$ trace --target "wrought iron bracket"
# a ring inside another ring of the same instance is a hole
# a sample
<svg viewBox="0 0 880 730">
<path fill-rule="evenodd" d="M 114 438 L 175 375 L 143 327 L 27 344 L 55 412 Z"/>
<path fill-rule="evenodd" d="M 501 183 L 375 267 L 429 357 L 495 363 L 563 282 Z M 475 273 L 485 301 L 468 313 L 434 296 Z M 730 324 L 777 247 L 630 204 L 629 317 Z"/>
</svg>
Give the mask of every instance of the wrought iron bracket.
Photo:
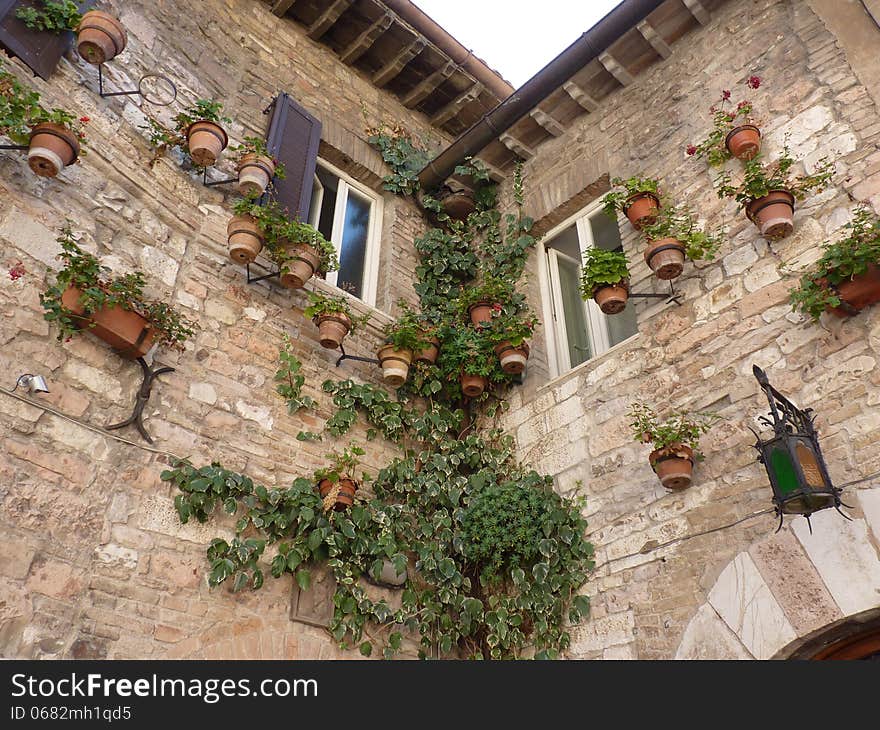
<svg viewBox="0 0 880 730">
<path fill-rule="evenodd" d="M 21 151 L 29 149 L 29 145 L 0 145 L 0 150 L 14 150 Z"/>
<path fill-rule="evenodd" d="M 152 438 L 145 429 L 142 419 L 144 409 L 150 397 L 152 385 L 156 377 L 164 373 L 174 372 L 175 368 L 167 366 L 160 367 L 154 370 L 149 367 L 142 356 L 136 359 L 143 370 L 143 381 L 137 394 L 133 413 L 129 418 L 122 422 L 106 426 L 105 430 L 116 430 L 133 424 L 148 443 L 154 443 Z"/>
<path fill-rule="evenodd" d="M 228 178 L 221 180 L 209 181 L 207 177 L 207 166 L 203 170 L 203 184 L 208 187 L 212 187 L 217 186 L 230 184 L 238 182 L 238 177 L 234 177 Z"/>
<path fill-rule="evenodd" d="M 247 282 L 248 284 L 252 284 L 275 277 L 280 277 L 281 272 L 279 270 L 263 275 L 255 277 L 251 276 L 250 268 L 252 263 L 246 264 Z M 254 262 L 253 264 L 265 270 L 263 266 Z"/>
<path fill-rule="evenodd" d="M 173 81 L 166 76 L 159 74 L 147 74 L 142 77 L 138 83 L 138 88 L 133 90 L 107 92 L 104 90 L 103 69 L 103 63 L 98 66 L 98 75 L 99 95 L 103 98 L 130 95 L 136 95 L 140 96 L 150 103 L 156 106 L 168 106 L 176 100 L 178 92 L 177 88 Z M 160 79 L 166 82 L 170 86 L 172 93 L 171 99 L 167 101 L 156 101 L 147 94 L 143 89 L 143 84 L 148 79 Z"/>
<path fill-rule="evenodd" d="M 666 299 L 666 304 L 674 303 L 680 307 L 682 304 L 681 299 L 683 293 L 675 291 L 672 281 L 670 281 L 670 294 L 650 293 L 629 293 L 629 298 L 647 298 Z"/>
<path fill-rule="evenodd" d="M 375 364 L 379 364 L 381 362 L 377 359 L 373 358 L 368 358 L 357 356 L 347 355 L 341 343 L 339 349 L 343 354 L 337 359 L 336 364 L 337 368 L 343 360 L 353 360 L 363 362 L 367 362 Z"/>
</svg>

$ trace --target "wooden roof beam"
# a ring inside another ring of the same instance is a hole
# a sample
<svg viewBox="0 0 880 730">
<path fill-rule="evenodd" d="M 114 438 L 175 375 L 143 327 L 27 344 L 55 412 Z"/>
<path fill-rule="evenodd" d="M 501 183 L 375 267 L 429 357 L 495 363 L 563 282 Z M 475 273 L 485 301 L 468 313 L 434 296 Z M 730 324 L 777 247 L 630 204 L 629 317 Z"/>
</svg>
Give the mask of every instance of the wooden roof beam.
<svg viewBox="0 0 880 730">
<path fill-rule="evenodd" d="M 491 179 L 495 182 L 501 183 L 506 179 L 506 175 L 501 169 L 482 158 L 473 158 L 482 164 L 486 169 Z"/>
<path fill-rule="evenodd" d="M 671 55 L 672 51 L 670 46 L 650 24 L 647 20 L 642 20 L 636 27 L 648 43 L 651 45 L 661 58 L 666 59 Z"/>
<path fill-rule="evenodd" d="M 684 4 L 693 16 L 701 25 L 707 25 L 710 21 L 710 13 L 703 5 L 700 0 L 683 0 Z"/>
<path fill-rule="evenodd" d="M 427 43 L 426 39 L 420 36 L 411 43 L 402 49 L 390 60 L 374 74 L 372 81 L 376 86 L 381 87 L 385 85 L 397 76 L 410 61 L 416 56 L 426 47 Z"/>
<path fill-rule="evenodd" d="M 633 83 L 634 77 L 627 71 L 625 67 L 621 64 L 605 50 L 603 53 L 599 55 L 598 59 L 609 73 L 613 75 L 622 86 L 627 86 Z"/>
<path fill-rule="evenodd" d="M 554 118 L 549 114 L 538 107 L 530 112 L 531 118 L 552 136 L 557 137 L 563 135 L 565 131 L 564 127 Z"/>
<path fill-rule="evenodd" d="M 295 4 L 296 0 L 275 0 L 271 9 L 272 13 L 279 17 L 284 16 L 291 7 Z"/>
<path fill-rule="evenodd" d="M 475 82 L 472 86 L 467 89 L 455 99 L 450 102 L 433 115 L 430 121 L 433 126 L 441 126 L 451 119 L 465 106 L 470 103 L 477 100 L 484 90 L 484 86 L 480 82 Z"/>
<path fill-rule="evenodd" d="M 449 78 L 459 67 L 451 60 L 425 78 L 408 93 L 403 97 L 402 102 L 406 108 L 413 108 L 426 98 L 438 87 Z"/>
<path fill-rule="evenodd" d="M 517 138 L 506 132 L 497 139 L 511 151 L 522 159 L 527 160 L 534 157 L 535 153 L 534 149 L 526 145 Z"/>
<path fill-rule="evenodd" d="M 313 40 L 318 40 L 331 28 L 342 14 L 353 2 L 353 0 L 336 0 L 307 28 L 307 36 Z"/>
<path fill-rule="evenodd" d="M 585 110 L 589 112 L 593 112 L 598 108 L 599 104 L 596 100 L 573 81 L 568 81 L 563 86 L 564 91 L 580 106 Z"/>
<path fill-rule="evenodd" d="M 370 49 L 377 39 L 386 31 L 390 28 L 394 21 L 394 15 L 387 11 L 382 15 L 345 48 L 340 54 L 340 60 L 347 65 L 351 65 L 359 58 Z"/>
</svg>

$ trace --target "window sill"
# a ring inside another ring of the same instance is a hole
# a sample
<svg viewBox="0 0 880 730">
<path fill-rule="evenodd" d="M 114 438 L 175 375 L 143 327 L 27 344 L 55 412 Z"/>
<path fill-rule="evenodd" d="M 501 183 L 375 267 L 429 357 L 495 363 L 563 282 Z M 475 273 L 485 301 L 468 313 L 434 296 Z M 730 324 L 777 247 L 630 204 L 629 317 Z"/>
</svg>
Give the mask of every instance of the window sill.
<svg viewBox="0 0 880 730">
<path fill-rule="evenodd" d="M 641 333 L 637 333 L 613 346 L 603 353 L 555 377 L 543 384 L 537 387 L 536 392 L 541 393 L 554 388 L 574 377 L 582 376 L 606 362 L 609 358 L 613 357 L 621 352 L 629 349 L 636 345 L 641 339 Z"/>
</svg>

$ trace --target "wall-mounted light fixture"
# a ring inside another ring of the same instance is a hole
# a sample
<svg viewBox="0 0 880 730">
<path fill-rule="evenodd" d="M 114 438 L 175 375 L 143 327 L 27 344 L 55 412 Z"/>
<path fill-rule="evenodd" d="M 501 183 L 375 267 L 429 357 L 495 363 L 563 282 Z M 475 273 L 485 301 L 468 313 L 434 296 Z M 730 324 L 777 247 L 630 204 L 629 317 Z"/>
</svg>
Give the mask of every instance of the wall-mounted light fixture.
<svg viewBox="0 0 880 730">
<path fill-rule="evenodd" d="M 770 417 L 762 416 L 758 419 L 761 424 L 773 429 L 773 437 L 765 441 L 751 428 L 757 439 L 755 446 L 759 453 L 758 459 L 764 466 L 768 474 L 773 492 L 773 502 L 780 521 L 777 533 L 781 528 L 784 514 L 804 515 L 809 520 L 811 514 L 820 510 L 833 507 L 845 518 L 852 519 L 840 511 L 840 505 L 847 506 L 839 499 L 842 490 L 833 486 L 820 448 L 814 425 L 815 416 L 812 409 L 799 409 L 771 385 L 765 372 L 754 364 L 753 373 L 767 396 L 770 406 Z"/>
<path fill-rule="evenodd" d="M 48 393 L 49 391 L 46 380 L 43 376 L 28 373 L 23 374 L 19 377 L 13 390 L 13 393 L 19 386 L 26 387 L 31 395 L 39 393 Z"/>
</svg>

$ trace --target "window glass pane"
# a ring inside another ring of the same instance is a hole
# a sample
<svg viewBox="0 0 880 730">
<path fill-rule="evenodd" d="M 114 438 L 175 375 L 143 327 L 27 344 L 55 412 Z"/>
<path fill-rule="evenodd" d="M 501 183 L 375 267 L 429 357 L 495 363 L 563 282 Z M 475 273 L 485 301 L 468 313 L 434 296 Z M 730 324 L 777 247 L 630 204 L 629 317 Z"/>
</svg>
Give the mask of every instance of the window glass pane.
<svg viewBox="0 0 880 730">
<path fill-rule="evenodd" d="M 340 257 L 340 266 L 337 279 L 337 286 L 346 290 L 358 297 L 362 297 L 366 250 L 371 208 L 370 200 L 349 187 Z"/>
<path fill-rule="evenodd" d="M 622 251 L 623 247 L 619 232 L 618 221 L 599 211 L 588 218 L 596 247 L 608 250 L 615 250 Z M 630 298 L 624 311 L 614 315 L 601 315 L 607 324 L 609 339 L 609 345 L 613 346 L 634 335 L 638 332 L 637 322 L 634 304 Z"/>
<path fill-rule="evenodd" d="M 571 366 L 574 367 L 591 358 L 593 353 L 588 334 L 584 305 L 580 293 L 580 264 L 559 255 L 557 258 L 564 319 L 567 337 L 567 343 Z"/>
<path fill-rule="evenodd" d="M 331 240 L 332 235 L 335 209 L 337 197 L 339 179 L 334 175 L 323 169 L 319 166 L 316 171 L 318 179 L 323 187 L 323 198 L 319 215 L 317 228 L 328 241 Z M 313 214 L 310 214 L 310 219 L 314 218 Z"/>
</svg>

